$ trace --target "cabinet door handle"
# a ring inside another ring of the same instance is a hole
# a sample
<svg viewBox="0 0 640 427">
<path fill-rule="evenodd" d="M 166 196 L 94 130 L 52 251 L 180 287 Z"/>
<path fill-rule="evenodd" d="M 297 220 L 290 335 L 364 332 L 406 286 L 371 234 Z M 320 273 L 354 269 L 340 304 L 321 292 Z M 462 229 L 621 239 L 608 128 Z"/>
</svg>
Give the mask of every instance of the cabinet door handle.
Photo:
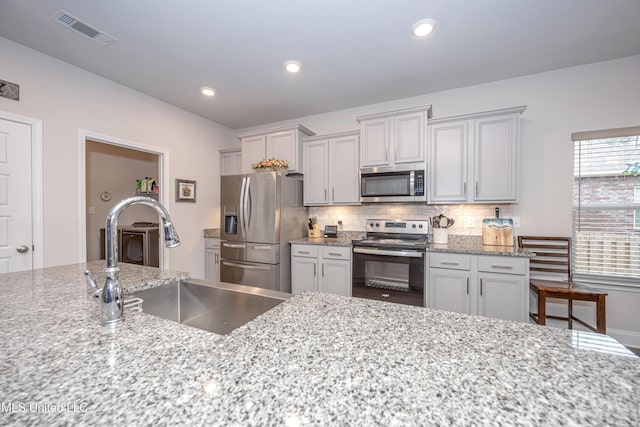
<svg viewBox="0 0 640 427">
<path fill-rule="evenodd" d="M 322 272 L 322 277 L 324 277 L 324 264 L 322 264 L 322 269 L 321 274 Z"/>
<path fill-rule="evenodd" d="M 332 200 L 335 200 L 335 188 L 332 188 Z"/>
<path fill-rule="evenodd" d="M 447 265 L 455 265 L 455 266 L 459 265 L 459 262 L 445 261 L 440 261 L 440 264 Z"/>
<path fill-rule="evenodd" d="M 506 265 L 493 264 L 492 263 L 491 268 L 502 269 L 507 269 L 512 270 L 514 266 Z"/>
<path fill-rule="evenodd" d="M 480 279 L 480 296 L 484 295 L 483 294 L 483 279 Z"/>
<path fill-rule="evenodd" d="M 478 181 L 476 181 L 475 184 L 475 197 L 479 196 L 478 195 Z"/>
<path fill-rule="evenodd" d="M 466 280 L 466 292 L 468 296 L 469 294 L 470 279 L 468 277 Z"/>
<path fill-rule="evenodd" d="M 342 256 L 342 254 L 340 253 L 330 252 L 327 254 L 334 256 Z"/>
<path fill-rule="evenodd" d="M 317 265 L 318 264 L 314 263 L 314 273 L 313 271 L 314 278 L 317 274 Z"/>
<path fill-rule="evenodd" d="M 465 181 L 463 184 L 463 194 L 465 198 L 467 195 L 467 184 Z"/>
<path fill-rule="evenodd" d="M 325 187 L 324 192 L 324 198 L 326 202 L 327 200 L 327 190 Z"/>
<path fill-rule="evenodd" d="M 307 251 L 298 250 L 297 253 L 302 254 L 308 254 L 311 252 Z"/>
</svg>

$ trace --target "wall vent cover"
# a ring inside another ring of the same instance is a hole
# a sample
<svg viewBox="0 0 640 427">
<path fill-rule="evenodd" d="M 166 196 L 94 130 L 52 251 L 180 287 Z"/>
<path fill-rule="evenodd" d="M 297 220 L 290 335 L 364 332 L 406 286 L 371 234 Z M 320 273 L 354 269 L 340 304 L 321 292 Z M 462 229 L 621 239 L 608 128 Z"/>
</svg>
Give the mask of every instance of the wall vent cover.
<svg viewBox="0 0 640 427">
<path fill-rule="evenodd" d="M 99 30 L 80 20 L 62 9 L 51 16 L 52 20 L 65 27 L 75 31 L 93 40 L 103 46 L 107 46 L 117 40 L 115 38 Z"/>
</svg>

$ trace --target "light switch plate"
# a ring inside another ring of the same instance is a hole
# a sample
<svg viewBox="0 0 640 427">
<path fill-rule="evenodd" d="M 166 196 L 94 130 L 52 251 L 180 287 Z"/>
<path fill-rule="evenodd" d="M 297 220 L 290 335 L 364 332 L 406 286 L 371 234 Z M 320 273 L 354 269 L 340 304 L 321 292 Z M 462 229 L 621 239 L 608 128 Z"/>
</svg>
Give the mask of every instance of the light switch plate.
<svg viewBox="0 0 640 427">
<path fill-rule="evenodd" d="M 520 228 L 521 226 L 520 221 L 520 217 L 518 216 L 514 216 L 512 219 L 513 223 L 513 227 L 516 228 Z"/>
</svg>

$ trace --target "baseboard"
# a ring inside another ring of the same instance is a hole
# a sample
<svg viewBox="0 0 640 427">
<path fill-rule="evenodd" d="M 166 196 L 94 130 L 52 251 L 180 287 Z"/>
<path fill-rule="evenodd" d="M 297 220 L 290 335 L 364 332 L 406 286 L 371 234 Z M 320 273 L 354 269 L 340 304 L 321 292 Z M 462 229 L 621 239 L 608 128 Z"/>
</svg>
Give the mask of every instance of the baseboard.
<svg viewBox="0 0 640 427">
<path fill-rule="evenodd" d="M 607 335 L 608 335 L 614 338 L 624 345 L 628 347 L 640 348 L 640 333 L 636 332 L 607 328 Z"/>
</svg>

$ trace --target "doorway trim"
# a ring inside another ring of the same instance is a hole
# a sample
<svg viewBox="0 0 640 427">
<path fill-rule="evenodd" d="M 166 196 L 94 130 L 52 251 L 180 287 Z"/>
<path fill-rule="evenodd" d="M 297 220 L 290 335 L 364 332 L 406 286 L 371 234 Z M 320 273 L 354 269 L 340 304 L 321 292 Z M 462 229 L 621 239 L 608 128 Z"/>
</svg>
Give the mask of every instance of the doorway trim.
<svg viewBox="0 0 640 427">
<path fill-rule="evenodd" d="M 42 133 L 42 120 L 10 113 L 4 111 L 0 111 L 0 118 L 6 120 L 29 125 L 31 128 L 31 169 L 32 217 L 32 247 L 34 248 L 32 252 L 32 269 L 44 268 L 44 229 L 43 224 L 44 220 L 43 213 L 43 152 Z"/>
<path fill-rule="evenodd" d="M 137 142 L 102 134 L 84 129 L 79 129 L 79 174 L 78 178 L 79 186 L 79 245 L 80 263 L 85 263 L 87 258 L 86 243 L 86 149 L 86 139 L 106 144 L 126 148 L 158 155 L 158 175 L 161 179 L 159 201 L 169 210 L 170 193 L 169 176 L 169 151 L 163 148 L 148 145 Z M 166 270 L 170 269 L 169 253 L 167 248 L 161 245 L 160 258 L 160 267 Z"/>
</svg>

